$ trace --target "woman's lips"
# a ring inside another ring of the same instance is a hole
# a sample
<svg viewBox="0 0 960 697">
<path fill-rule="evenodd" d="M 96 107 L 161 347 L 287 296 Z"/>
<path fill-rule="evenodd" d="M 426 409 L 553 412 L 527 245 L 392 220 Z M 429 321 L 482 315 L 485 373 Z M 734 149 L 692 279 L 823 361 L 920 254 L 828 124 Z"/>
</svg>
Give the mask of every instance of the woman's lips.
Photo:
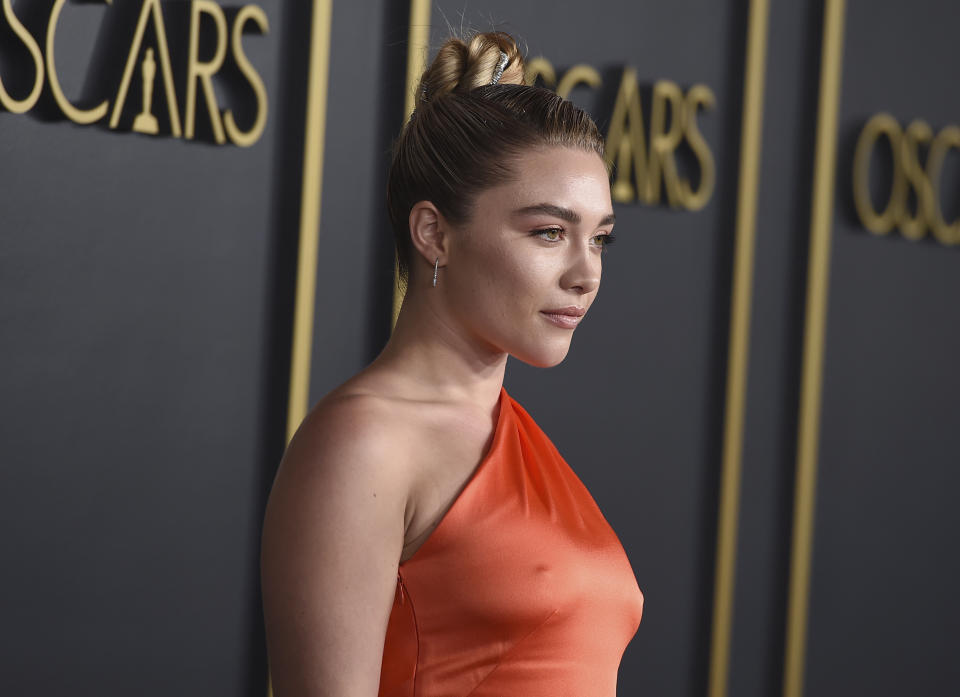
<svg viewBox="0 0 960 697">
<path fill-rule="evenodd" d="M 544 316 L 547 320 L 559 327 L 571 329 L 575 328 L 581 320 L 583 315 L 582 309 L 577 315 L 574 311 L 561 310 L 563 311 L 541 311 L 540 314 Z"/>
</svg>

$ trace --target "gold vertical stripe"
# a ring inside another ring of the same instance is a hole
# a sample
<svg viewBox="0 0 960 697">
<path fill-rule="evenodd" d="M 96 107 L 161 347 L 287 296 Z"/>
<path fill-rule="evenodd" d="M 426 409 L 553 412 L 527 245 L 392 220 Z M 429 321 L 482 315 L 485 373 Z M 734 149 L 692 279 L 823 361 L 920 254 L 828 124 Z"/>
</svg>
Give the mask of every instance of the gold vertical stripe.
<svg viewBox="0 0 960 697">
<path fill-rule="evenodd" d="M 287 443 L 291 438 L 308 410 L 310 366 L 312 344 L 320 213 L 329 64 L 332 0 L 313 0 L 308 79 L 298 258 L 287 423 Z"/>
<path fill-rule="evenodd" d="M 844 0 L 826 0 L 824 18 L 812 206 L 799 418 L 797 459 L 784 672 L 784 697 L 801 697 L 803 693 L 814 511 L 820 408 L 828 290 L 828 280 L 835 183 L 837 129 L 845 5 Z"/>
<path fill-rule="evenodd" d="M 314 0 L 310 34 L 310 48 L 307 79 L 307 96 L 297 270 L 286 436 L 288 444 L 308 410 L 310 368 L 315 300 L 324 146 L 328 88 L 332 0 Z M 272 683 L 268 666 L 267 697 L 273 697 Z"/>
<path fill-rule="evenodd" d="M 286 437 L 288 444 L 308 410 L 310 368 L 314 314 L 325 130 L 326 126 L 326 108 L 328 89 L 332 0 L 314 0 L 310 36 L 307 95 L 298 256 Z M 273 697 L 272 683 L 268 666 L 267 697 Z"/>
<path fill-rule="evenodd" d="M 412 114 L 415 104 L 415 89 L 419 79 L 426 67 L 429 50 L 431 0 L 411 0 L 409 26 L 405 105 L 404 116 L 404 121 Z"/>
<path fill-rule="evenodd" d="M 709 697 L 725 697 L 727 693 L 735 582 L 735 571 L 745 405 L 746 395 L 756 218 L 763 121 L 763 102 L 769 8 L 768 0 L 751 0 L 749 8 L 743 103 L 735 246 L 729 339 L 724 430 L 716 557 L 714 597 L 708 691 Z"/>
<path fill-rule="evenodd" d="M 411 0 L 409 24 L 405 106 L 404 111 L 404 122 L 408 119 L 414 110 L 416 96 L 415 92 L 419 79 L 426 67 L 429 50 L 431 0 Z M 391 329 L 395 324 L 404 295 L 399 285 L 399 277 L 395 266 L 395 277 Z"/>
</svg>

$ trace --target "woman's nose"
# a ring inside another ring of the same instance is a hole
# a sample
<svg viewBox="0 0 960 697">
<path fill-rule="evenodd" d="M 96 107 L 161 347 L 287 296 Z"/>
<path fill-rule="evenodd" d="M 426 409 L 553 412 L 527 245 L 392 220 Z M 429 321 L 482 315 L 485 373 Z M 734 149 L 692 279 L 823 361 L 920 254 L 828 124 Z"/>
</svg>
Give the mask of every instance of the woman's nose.
<svg viewBox="0 0 960 697">
<path fill-rule="evenodd" d="M 594 292 L 599 286 L 601 274 L 601 267 L 600 254 L 586 241 L 584 244 L 571 249 L 568 267 L 561 281 L 564 287 L 578 291 L 583 294 Z"/>
</svg>

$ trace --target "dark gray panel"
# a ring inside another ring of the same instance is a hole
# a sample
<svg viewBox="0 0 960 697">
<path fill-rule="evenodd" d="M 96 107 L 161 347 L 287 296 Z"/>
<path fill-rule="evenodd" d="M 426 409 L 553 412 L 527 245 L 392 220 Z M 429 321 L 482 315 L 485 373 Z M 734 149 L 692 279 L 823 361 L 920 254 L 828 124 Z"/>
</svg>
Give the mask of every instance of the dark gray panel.
<svg viewBox="0 0 960 697">
<path fill-rule="evenodd" d="M 333 6 L 333 32 L 331 40 L 330 77 L 325 148 L 310 399 L 311 404 L 365 366 L 379 353 L 389 336 L 394 275 L 394 242 L 386 208 L 386 181 L 390 160 L 390 145 L 402 125 L 409 9 L 405 3 L 375 2 L 335 2 Z"/>
<path fill-rule="evenodd" d="M 732 654 L 729 694 L 738 697 L 765 697 L 781 694 L 793 491 L 796 462 L 796 437 L 811 198 L 823 4 L 816 0 L 802 3 L 772 2 L 769 19 L 761 171 L 757 217 L 747 399 L 739 522 Z"/>
<path fill-rule="evenodd" d="M 852 1 L 848 5 L 837 169 L 838 195 L 832 250 L 810 617 L 807 694 L 947 694 L 960 680 L 953 652 L 960 623 L 960 607 L 953 590 L 960 575 L 955 547 L 960 521 L 953 494 L 960 485 L 960 445 L 954 415 L 960 380 L 957 364 L 960 336 L 955 299 L 960 293 L 956 250 L 928 239 L 912 243 L 896 232 L 880 238 L 865 231 L 856 216 L 850 191 L 853 151 L 859 132 L 870 115 L 887 110 L 904 126 L 917 117 L 926 120 L 935 130 L 960 122 L 960 94 L 949 86 L 956 84 L 955 30 L 960 14 L 955 4 L 926 0 L 910 3 Z M 943 181 L 947 220 L 957 215 L 956 151 Z M 880 194 L 882 165 L 876 164 L 873 174 Z"/>
<path fill-rule="evenodd" d="M 302 111 L 289 112 L 306 80 L 297 47 L 306 45 L 308 24 L 279 2 L 263 0 L 271 32 L 243 36 L 244 50 L 266 84 L 270 109 L 265 133 L 252 148 L 211 145 L 207 127 L 196 141 L 130 133 L 130 123 L 140 104 L 139 65 L 119 132 L 53 118 L 49 95 L 27 116 L 0 112 L 0 159 L 2 163 L 0 259 L 0 324 L 3 328 L 0 398 L 3 475 L 0 498 L 5 609 L 0 644 L 7 688 L 29 694 L 264 694 L 266 676 L 257 570 L 259 530 L 267 465 L 279 457 L 286 376 L 292 260 L 288 208 L 299 205 L 298 171 L 286 168 L 302 158 Z M 72 98 L 104 96 L 117 88 L 109 64 L 123 66 L 139 5 L 69 4 L 63 14 L 55 48 L 64 88 Z M 182 111 L 186 54 L 186 3 L 162 3 Z M 5 78 L 25 69 L 6 28 L 0 66 Z M 216 88 L 221 108 L 250 96 L 218 78 Z M 155 109 L 163 133 L 167 125 L 158 69 Z M 44 22 L 50 2 L 33 4 L 31 11 Z M 43 23 L 29 21 L 33 35 L 42 35 Z M 240 120 L 253 114 L 236 102 Z M 205 24 L 201 47 L 211 45 Z M 198 121 L 208 118 L 200 100 Z M 155 46 L 151 28 L 144 46 Z"/>
</svg>

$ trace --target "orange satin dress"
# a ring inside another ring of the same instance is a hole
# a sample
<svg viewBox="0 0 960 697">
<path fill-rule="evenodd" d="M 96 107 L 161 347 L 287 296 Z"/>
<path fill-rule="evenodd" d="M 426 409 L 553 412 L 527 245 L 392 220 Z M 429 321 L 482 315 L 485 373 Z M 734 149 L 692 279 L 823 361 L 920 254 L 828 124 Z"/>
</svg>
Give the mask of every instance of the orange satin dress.
<svg viewBox="0 0 960 697">
<path fill-rule="evenodd" d="M 397 588 L 385 638 L 378 697 L 615 697 L 618 671 L 623 652 L 638 628 L 644 600 L 623 547 L 589 492 L 529 414 L 501 388 L 498 419 L 491 448 L 449 509 L 412 558 L 399 565 Z"/>
</svg>

